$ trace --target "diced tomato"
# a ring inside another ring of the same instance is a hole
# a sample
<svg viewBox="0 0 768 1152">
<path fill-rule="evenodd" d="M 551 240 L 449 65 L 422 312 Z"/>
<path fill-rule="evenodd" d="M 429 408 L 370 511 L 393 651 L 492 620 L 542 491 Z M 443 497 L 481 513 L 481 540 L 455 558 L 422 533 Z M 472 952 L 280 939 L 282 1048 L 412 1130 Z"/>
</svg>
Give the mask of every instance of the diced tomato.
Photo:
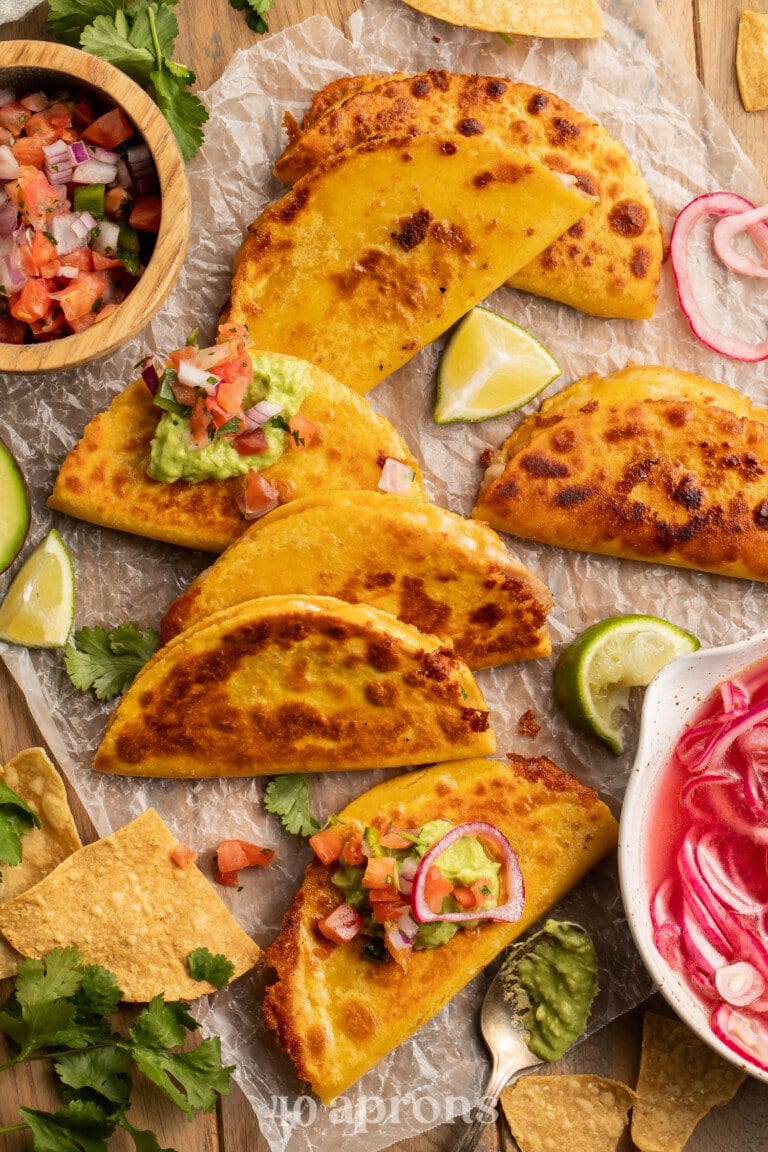
<svg viewBox="0 0 768 1152">
<path fill-rule="evenodd" d="M 298 449 L 306 449 L 320 442 L 322 438 L 321 432 L 318 425 L 308 420 L 299 413 L 297 413 L 289 419 L 290 442 L 291 447 Z"/>
<path fill-rule="evenodd" d="M 65 334 L 69 331 L 66 321 L 61 309 L 55 307 L 47 316 L 31 322 L 30 327 L 35 337 L 38 342 L 46 342 Z"/>
<path fill-rule="evenodd" d="M 192 359 L 197 353 L 197 349 L 191 345 L 187 345 L 170 353 L 168 357 L 168 362 L 171 367 L 178 369 L 180 363 L 185 360 Z"/>
<path fill-rule="evenodd" d="M 250 432 L 243 433 L 237 436 L 234 441 L 234 447 L 240 455 L 251 456 L 265 452 L 268 448 L 268 443 L 265 435 L 262 429 L 258 428 Z"/>
<path fill-rule="evenodd" d="M 193 408 L 197 401 L 199 395 L 196 389 L 179 383 L 177 379 L 176 382 L 171 385 L 174 396 L 178 403 Z"/>
<path fill-rule="evenodd" d="M 86 330 L 91 327 L 97 322 L 98 316 L 93 312 L 88 312 L 79 317 L 73 318 L 67 322 L 70 332 L 77 333 Z"/>
<path fill-rule="evenodd" d="M 25 340 L 26 329 L 24 323 L 7 314 L 0 314 L 0 343 L 11 344 L 23 344 Z"/>
<path fill-rule="evenodd" d="M 360 866 L 365 863 L 366 858 L 363 852 L 362 845 L 362 838 L 358 833 L 354 833 L 346 839 L 341 855 L 341 858 L 344 863 L 352 866 Z"/>
<path fill-rule="evenodd" d="M 18 245 L 17 250 L 21 266 L 24 272 L 29 276 L 34 277 L 38 275 L 37 267 L 33 258 L 31 245 L 26 240 Z"/>
<path fill-rule="evenodd" d="M 390 923 L 397 920 L 408 910 L 408 906 L 400 899 L 396 901 L 382 901 L 372 904 L 372 915 L 375 922 L 383 924 Z"/>
<path fill-rule="evenodd" d="M 81 126 L 87 126 L 94 122 L 95 117 L 95 113 L 91 104 L 87 97 L 81 97 L 72 105 L 72 118 L 73 122 Z"/>
<path fill-rule="evenodd" d="M 217 391 L 217 399 L 220 405 L 232 415 L 241 413 L 244 394 L 248 385 L 247 379 L 242 376 L 237 376 L 230 380 L 222 380 Z M 215 367 L 212 371 L 217 373 Z"/>
<path fill-rule="evenodd" d="M 437 866 L 431 865 L 427 872 L 425 883 L 424 894 L 427 905 L 433 913 L 438 914 L 442 911 L 443 899 L 453 892 L 453 884 L 445 878 Z"/>
<path fill-rule="evenodd" d="M 116 311 L 118 306 L 116 302 L 109 302 L 102 307 L 95 315 L 95 322 L 99 323 L 101 322 Z"/>
<path fill-rule="evenodd" d="M 389 954 L 401 968 L 405 972 L 407 971 L 409 958 L 413 950 L 412 945 L 404 946 L 399 938 L 399 934 L 396 929 L 386 929 L 384 935 L 384 940 L 386 948 Z"/>
<path fill-rule="evenodd" d="M 5 127 L 0 127 L 0 145 L 5 145 L 13 148 L 15 138 L 11 132 Z"/>
<path fill-rule="evenodd" d="M 235 418 L 232 413 L 223 407 L 215 396 L 207 396 L 205 399 L 205 406 L 211 416 L 215 428 L 221 428 L 231 420 Z"/>
<path fill-rule="evenodd" d="M 460 906 L 462 910 L 470 910 L 477 907 L 478 902 L 475 893 L 469 888 L 457 886 L 453 890 L 453 896 Z"/>
<path fill-rule="evenodd" d="M 123 219 L 131 202 L 131 198 L 126 189 L 119 187 L 107 189 L 105 196 L 105 201 L 104 205 L 106 215 L 111 219 L 116 220 Z"/>
<path fill-rule="evenodd" d="M 323 864 L 329 864 L 340 859 L 344 845 L 344 835 L 335 827 L 328 827 L 309 838 L 309 845 Z"/>
<path fill-rule="evenodd" d="M 13 148 L 14 157 L 19 164 L 30 165 L 39 169 L 43 168 L 45 157 L 43 150 L 44 141 L 37 137 L 27 137 L 23 136 L 18 138 Z"/>
<path fill-rule="evenodd" d="M 114 108 L 88 125 L 82 133 L 82 139 L 95 146 L 110 150 L 129 139 L 134 133 L 133 127 L 119 108 Z"/>
<path fill-rule="evenodd" d="M 216 339 L 217 343 L 233 340 L 244 340 L 248 335 L 248 330 L 245 325 L 225 322 L 219 326 Z"/>
<path fill-rule="evenodd" d="M 67 129 L 72 127 L 73 119 L 72 109 L 62 102 L 56 102 L 47 109 L 44 114 L 46 119 L 51 126 L 57 129 Z"/>
<path fill-rule="evenodd" d="M 240 887 L 239 876 L 237 872 L 224 873 L 217 869 L 215 876 L 216 882 L 223 886 Z"/>
<path fill-rule="evenodd" d="M 59 263 L 64 266 L 77 268 L 79 270 L 85 272 L 91 272 L 93 268 L 92 252 L 89 248 L 85 247 L 84 248 L 76 249 L 59 258 Z"/>
<path fill-rule="evenodd" d="M 475 898 L 476 902 L 476 906 L 487 906 L 492 903 L 492 895 L 494 886 L 492 880 L 488 878 L 481 878 L 471 886 L 471 891 Z"/>
<path fill-rule="evenodd" d="M 20 193 L 20 208 L 28 217 L 33 216 L 41 217 L 55 210 L 60 201 L 63 191 L 53 188 L 48 182 L 42 172 L 30 167 L 25 170 L 35 174 L 31 177 L 24 177 L 22 168 L 22 177 L 19 181 Z"/>
<path fill-rule="evenodd" d="M 122 267 L 122 261 L 115 257 L 108 257 L 94 250 L 92 250 L 92 257 L 93 267 L 95 271 L 102 271 Z"/>
<path fill-rule="evenodd" d="M 139 231 L 158 232 L 160 228 L 161 216 L 161 197 L 156 195 L 141 197 L 134 203 L 129 218 L 129 223 Z"/>
<path fill-rule="evenodd" d="M 413 837 L 409 838 L 404 836 L 395 829 L 391 828 L 380 836 L 380 843 L 382 847 L 388 848 L 394 850 L 405 849 L 411 847 L 413 843 Z"/>
<path fill-rule="evenodd" d="M 67 320 L 70 324 L 85 317 L 92 315 L 95 322 L 97 310 L 94 306 L 102 298 L 108 282 L 103 274 L 82 272 L 69 286 L 57 293 L 57 298 Z"/>
<path fill-rule="evenodd" d="M 403 903 L 403 897 L 396 888 L 389 887 L 383 888 L 374 888 L 369 890 L 368 897 L 371 905 L 382 904 L 398 904 Z"/>
<path fill-rule="evenodd" d="M 373 857 L 369 859 L 362 881 L 363 887 L 368 889 L 387 888 L 395 892 L 395 868 L 396 862 L 394 857 Z"/>
<path fill-rule="evenodd" d="M 264 867 L 270 864 L 275 854 L 273 850 L 261 847 L 242 840 L 233 839 L 224 841 L 220 844 L 217 850 L 217 864 L 220 872 L 225 873 L 237 872 L 245 867 Z"/>
<path fill-rule="evenodd" d="M 318 921 L 317 926 L 318 930 L 326 939 L 338 944 L 347 943 L 356 937 L 364 926 L 364 920 L 358 911 L 345 903 L 340 905 L 327 917 Z"/>
<path fill-rule="evenodd" d="M 195 862 L 199 854 L 187 846 L 182 844 L 178 844 L 171 854 L 170 858 L 180 868 L 185 869 Z"/>
<path fill-rule="evenodd" d="M 0 125 L 10 131 L 14 137 L 19 136 L 30 115 L 29 111 L 22 105 L 19 102 L 13 101 L 3 105 L 0 109 Z"/>
<path fill-rule="evenodd" d="M 45 113 L 35 113 L 29 117 L 24 126 L 24 131 L 28 137 L 33 137 L 40 140 L 41 144 L 49 144 L 54 142 L 59 137 L 56 129 L 52 127 L 47 118 Z"/>
<path fill-rule="evenodd" d="M 212 423 L 211 418 L 205 407 L 203 396 L 197 396 L 194 402 L 193 408 L 190 419 L 190 432 L 195 443 L 200 447 L 206 446 L 208 440 L 208 429 Z"/>
<path fill-rule="evenodd" d="M 48 286 L 44 280 L 39 278 L 30 278 L 25 283 L 20 292 L 12 300 L 9 311 L 17 319 L 30 323 L 45 316 L 51 308 L 51 296 Z"/>
<path fill-rule="evenodd" d="M 246 519 L 257 519 L 279 504 L 279 490 L 267 480 L 257 470 L 251 469 L 246 476 L 243 494 L 242 510 Z"/>
<path fill-rule="evenodd" d="M 31 250 L 32 258 L 35 264 L 39 269 L 57 259 L 57 246 L 42 232 L 34 232 Z"/>
<path fill-rule="evenodd" d="M 246 388 L 253 380 L 253 365 L 249 355 L 245 352 L 243 342 L 238 342 L 235 346 L 233 355 L 215 366 L 215 372 L 223 382 L 233 381 L 238 378 L 243 378 L 246 382 Z"/>
</svg>

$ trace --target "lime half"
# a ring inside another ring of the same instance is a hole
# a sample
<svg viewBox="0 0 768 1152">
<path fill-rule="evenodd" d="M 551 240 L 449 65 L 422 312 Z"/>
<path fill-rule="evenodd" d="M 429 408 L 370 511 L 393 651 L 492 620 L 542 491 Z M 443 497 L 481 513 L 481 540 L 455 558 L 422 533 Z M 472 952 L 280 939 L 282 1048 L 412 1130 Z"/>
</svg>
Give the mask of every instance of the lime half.
<svg viewBox="0 0 768 1152">
<path fill-rule="evenodd" d="M 554 684 L 557 702 L 575 727 L 600 737 L 617 756 L 623 751 L 621 728 L 621 711 L 628 706 L 630 689 L 637 686 L 647 686 L 660 669 L 676 658 L 699 648 L 701 644 L 696 637 L 665 620 L 645 615 L 626 615 L 606 619 L 591 626 L 574 639 L 562 652 L 555 667 Z"/>
<path fill-rule="evenodd" d="M 68 549 L 57 531 L 53 529 L 31 553 L 14 579 L 0 607 L 0 639 L 27 647 L 44 648 L 59 648 L 65 645 L 72 627 L 75 611 L 75 581 L 73 563 Z"/>
<path fill-rule="evenodd" d="M 517 409 L 529 401 L 560 375 L 560 368 L 548 351 L 528 332 L 501 315 L 483 307 L 475 307 L 459 323 L 444 349 L 438 366 L 437 395 L 433 416 L 437 424 L 461 421 L 476 422 L 498 416 Z"/>
</svg>

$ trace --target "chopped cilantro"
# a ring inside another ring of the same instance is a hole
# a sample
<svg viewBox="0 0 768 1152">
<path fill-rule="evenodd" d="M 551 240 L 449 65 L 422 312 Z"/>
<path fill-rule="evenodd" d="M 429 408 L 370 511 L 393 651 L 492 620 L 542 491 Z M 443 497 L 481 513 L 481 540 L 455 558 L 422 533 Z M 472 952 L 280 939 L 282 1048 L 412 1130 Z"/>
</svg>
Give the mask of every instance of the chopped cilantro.
<svg viewBox="0 0 768 1152">
<path fill-rule="evenodd" d="M 206 981 L 212 984 L 218 989 L 225 987 L 231 980 L 235 970 L 234 963 L 222 954 L 213 954 L 205 947 L 201 947 L 192 951 L 188 958 L 189 971 L 193 979 L 197 981 Z"/>
<path fill-rule="evenodd" d="M 22 846 L 21 837 L 27 833 L 34 827 L 40 827 L 40 821 L 37 816 L 17 794 L 0 780 L 0 864 L 15 866 L 22 861 Z"/>
<path fill-rule="evenodd" d="M 104 301 L 103 298 L 99 297 L 94 302 L 91 308 L 91 311 L 97 314 L 101 311 L 104 305 Z"/>
<path fill-rule="evenodd" d="M 186 341 L 186 346 L 192 346 L 196 347 L 199 346 L 199 327 L 196 326 L 188 335 Z"/>
<path fill-rule="evenodd" d="M 126 249 L 118 247 L 116 251 L 117 258 L 121 260 L 129 274 L 133 276 L 138 276 L 140 272 L 140 261 L 137 254 Z"/>
<path fill-rule="evenodd" d="M 233 436 L 241 432 L 242 422 L 239 417 L 234 416 L 225 422 L 215 433 L 215 438 L 222 438 L 231 435 Z"/>
<path fill-rule="evenodd" d="M 290 426 L 283 416 L 278 414 L 269 420 L 270 425 L 288 433 L 291 431 Z"/>
<path fill-rule="evenodd" d="M 84 692 L 93 689 L 98 700 L 107 701 L 124 692 L 129 686 L 138 672 L 158 649 L 158 633 L 151 628 L 142 630 L 133 621 L 128 621 L 108 631 L 102 627 L 85 627 L 75 631 L 75 645 L 67 645 L 64 655 L 66 669 L 74 686 Z"/>
<path fill-rule="evenodd" d="M 55 236 L 50 232 L 44 231 L 43 234 L 48 241 L 52 244 L 57 245 L 57 240 Z"/>
<path fill-rule="evenodd" d="M 319 831 L 320 826 L 311 814 L 309 807 L 309 787 L 306 779 L 301 775 L 288 774 L 280 776 L 272 780 L 267 787 L 264 800 L 264 806 L 267 811 L 280 817 L 284 827 L 290 834 L 308 837 Z"/>
</svg>

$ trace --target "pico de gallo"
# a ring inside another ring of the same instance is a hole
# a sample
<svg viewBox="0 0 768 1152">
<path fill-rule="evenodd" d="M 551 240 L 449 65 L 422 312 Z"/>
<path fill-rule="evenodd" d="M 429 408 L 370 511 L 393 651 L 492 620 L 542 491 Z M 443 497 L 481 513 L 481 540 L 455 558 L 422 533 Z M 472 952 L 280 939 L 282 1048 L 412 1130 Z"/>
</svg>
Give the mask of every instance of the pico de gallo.
<svg viewBox="0 0 768 1152">
<path fill-rule="evenodd" d="M 343 897 L 337 907 L 316 923 L 320 936 L 334 944 L 345 944 L 361 936 L 363 956 L 372 961 L 385 961 L 389 955 L 406 972 L 412 952 L 444 945 L 460 930 L 473 930 L 484 920 L 515 922 L 521 918 L 524 900 L 523 878 L 514 851 L 503 833 L 491 824 L 478 821 L 457 825 L 446 819 L 436 819 L 416 828 L 396 826 L 384 815 L 365 827 L 333 818 L 327 827 L 308 840 L 321 864 L 334 867 L 332 882 Z"/>
<path fill-rule="evenodd" d="M 112 313 L 137 282 L 150 255 L 160 226 L 161 205 L 155 168 L 147 148 L 119 107 L 101 114 L 88 97 L 59 92 L 51 96 L 39 91 L 26 94 L 0 89 L 0 343 L 18 344 L 56 339 L 83 331 Z"/>
</svg>

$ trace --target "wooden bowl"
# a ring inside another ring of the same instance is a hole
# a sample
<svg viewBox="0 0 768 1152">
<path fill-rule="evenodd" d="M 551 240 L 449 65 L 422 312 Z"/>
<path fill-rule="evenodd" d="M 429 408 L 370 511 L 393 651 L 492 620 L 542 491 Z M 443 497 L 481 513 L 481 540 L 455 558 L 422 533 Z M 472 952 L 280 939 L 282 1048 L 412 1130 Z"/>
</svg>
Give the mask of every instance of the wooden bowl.
<svg viewBox="0 0 768 1152">
<path fill-rule="evenodd" d="M 119 107 L 132 123 L 150 151 L 157 172 L 162 203 L 161 223 L 153 253 L 137 284 L 113 313 L 82 332 L 47 342 L 19 345 L 0 343 L 0 372 L 19 373 L 61 371 L 108 355 L 141 331 L 166 298 L 178 275 L 187 250 L 191 221 L 190 198 L 184 163 L 170 127 L 151 98 L 123 73 L 99 58 L 69 46 L 40 41 L 11 41 L 3 43 L 0 68 L 0 88 L 52 91 L 61 88 L 84 91 L 104 103 Z"/>
</svg>

